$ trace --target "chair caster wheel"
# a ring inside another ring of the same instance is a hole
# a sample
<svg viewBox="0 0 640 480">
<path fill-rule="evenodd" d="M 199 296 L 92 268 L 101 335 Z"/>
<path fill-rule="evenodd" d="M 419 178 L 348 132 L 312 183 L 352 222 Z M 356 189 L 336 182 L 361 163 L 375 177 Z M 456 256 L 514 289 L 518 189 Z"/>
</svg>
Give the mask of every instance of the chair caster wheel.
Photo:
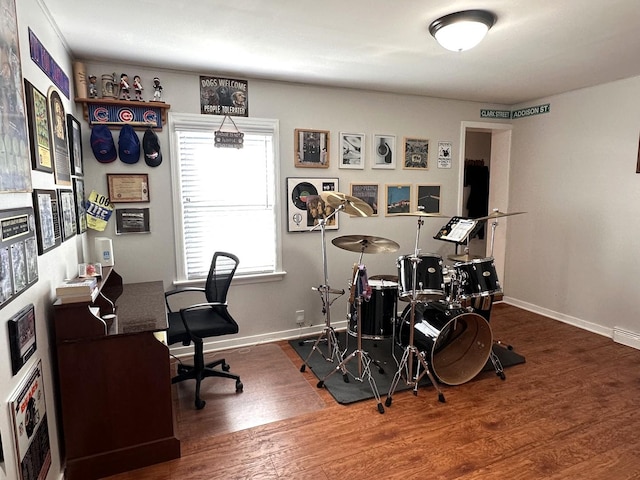
<svg viewBox="0 0 640 480">
<path fill-rule="evenodd" d="M 390 407 L 392 403 L 392 397 L 387 397 L 385 401 L 385 406 Z"/>
<path fill-rule="evenodd" d="M 243 391 L 243 383 L 239 380 L 237 380 L 236 383 L 236 393 L 244 392 Z"/>
<path fill-rule="evenodd" d="M 446 401 L 444 396 L 441 392 L 438 396 L 438 398 L 439 402 L 444 403 L 446 403 Z"/>
<path fill-rule="evenodd" d="M 324 384 L 324 382 L 323 381 L 319 381 L 317 384 L 317 388 L 323 388 Z"/>
<path fill-rule="evenodd" d="M 223 371 L 228 372 L 230 369 L 230 365 L 226 363 L 223 363 L 221 367 Z"/>
<path fill-rule="evenodd" d="M 306 364 L 303 364 L 300 368 L 300 372 L 305 372 L 306 368 Z"/>
<path fill-rule="evenodd" d="M 200 399 L 196 399 L 195 404 L 196 409 L 200 410 L 201 409 L 206 405 L 206 401 Z"/>
<path fill-rule="evenodd" d="M 383 403 L 378 403 L 377 407 L 380 414 L 384 414 L 384 408 L 382 404 Z"/>
</svg>

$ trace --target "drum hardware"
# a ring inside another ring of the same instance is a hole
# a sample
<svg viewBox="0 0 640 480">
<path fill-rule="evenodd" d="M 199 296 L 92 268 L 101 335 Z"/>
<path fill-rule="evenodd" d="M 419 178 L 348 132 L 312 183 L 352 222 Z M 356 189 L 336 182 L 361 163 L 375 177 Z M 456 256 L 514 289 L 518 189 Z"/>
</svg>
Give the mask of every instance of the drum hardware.
<svg viewBox="0 0 640 480">
<path fill-rule="evenodd" d="M 368 282 L 365 265 L 354 265 L 354 276 L 352 282 L 352 297 L 355 291 L 355 299 L 357 314 L 357 348 L 345 358 L 330 372 L 322 379 L 318 382 L 317 387 L 322 389 L 326 380 L 338 370 L 342 370 L 344 382 L 348 383 L 350 374 L 357 380 L 361 382 L 366 378 L 377 401 L 377 406 L 379 413 L 383 414 L 384 410 L 378 390 L 374 379 L 371 374 L 371 363 L 376 364 L 380 369 L 380 373 L 384 373 L 379 363 L 371 358 L 368 353 L 362 349 L 362 304 L 363 298 L 370 298 L 371 292 Z M 353 375 L 346 367 L 347 363 L 357 357 L 358 365 L 358 375 Z"/>
<path fill-rule="evenodd" d="M 425 354 L 417 349 L 414 343 L 414 331 L 416 307 L 418 300 L 418 292 L 415 288 L 417 285 L 417 265 L 420 261 L 418 244 L 419 244 L 420 229 L 424 222 L 423 217 L 426 215 L 414 215 L 418 217 L 414 255 L 410 257 L 411 264 L 412 280 L 411 285 L 414 286 L 411 296 L 410 304 L 408 307 L 410 320 L 409 340 L 404 350 L 396 372 L 391 383 L 390 388 L 385 401 L 387 407 L 391 406 L 393 394 L 403 373 L 405 374 L 405 380 L 408 385 L 414 385 L 413 394 L 417 395 L 420 380 L 427 375 L 432 384 L 438 393 L 438 400 L 443 403 L 445 402 L 445 397 L 434 377 L 425 358 Z M 415 377 L 413 373 L 414 365 L 414 360 L 417 360 L 417 364 Z M 423 369 L 421 373 L 420 369 L 421 365 Z"/>
<path fill-rule="evenodd" d="M 320 227 L 324 280 L 324 284 L 311 289 L 319 292 L 322 302 L 322 312 L 325 319 L 325 326 L 315 341 L 311 350 L 300 369 L 301 373 L 305 371 L 309 359 L 316 350 L 327 362 L 342 361 L 342 354 L 335 331 L 331 324 L 330 308 L 333 303 L 338 297 L 331 300 L 329 295 L 336 295 L 340 296 L 344 294 L 344 290 L 333 289 L 329 286 L 328 275 L 328 267 L 326 245 L 326 223 L 341 211 L 345 211 L 354 215 L 367 216 L 372 213 L 372 209 L 365 202 L 365 206 L 360 205 L 360 200 L 354 197 L 350 197 L 338 192 L 323 192 L 321 197 L 335 209 L 327 218 L 321 218 L 318 224 L 311 228 L 310 232 Z M 327 343 L 327 356 L 319 348 L 320 342 Z"/>
</svg>

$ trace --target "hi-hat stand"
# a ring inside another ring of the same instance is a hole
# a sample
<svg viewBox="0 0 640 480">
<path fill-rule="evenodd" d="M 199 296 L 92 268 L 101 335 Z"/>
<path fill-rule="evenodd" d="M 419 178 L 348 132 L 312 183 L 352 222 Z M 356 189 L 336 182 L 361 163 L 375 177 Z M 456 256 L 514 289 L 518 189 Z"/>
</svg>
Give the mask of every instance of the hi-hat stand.
<svg viewBox="0 0 640 480">
<path fill-rule="evenodd" d="M 344 205 L 339 205 L 335 209 L 328 217 L 320 219 L 319 223 L 310 230 L 312 231 L 319 227 L 321 229 L 322 251 L 322 255 L 324 274 L 324 283 L 317 287 L 312 287 L 312 290 L 319 292 L 322 302 L 322 312 L 325 319 L 325 326 L 315 341 L 311 350 L 300 369 L 300 372 L 304 372 L 310 358 L 314 352 L 318 352 L 327 362 L 337 361 L 339 364 L 342 360 L 342 354 L 336 334 L 334 329 L 331 325 L 331 320 L 330 309 L 333 302 L 346 291 L 333 289 L 329 286 L 327 260 L 325 231 L 327 222 L 340 211 L 344 209 Z M 327 346 L 327 354 L 325 355 L 319 347 L 320 342 L 326 342 Z M 339 295 L 331 301 L 330 295 Z"/>
<path fill-rule="evenodd" d="M 353 270 L 355 271 L 352 285 L 352 289 L 356 290 L 357 320 L 356 324 L 357 334 L 357 348 L 351 353 L 338 365 L 322 379 L 318 382 L 317 387 L 322 388 L 329 377 L 339 370 L 342 370 L 344 381 L 348 383 L 348 374 L 352 375 L 355 380 L 363 382 L 366 377 L 377 402 L 377 406 L 379 413 L 383 414 L 384 410 L 379 393 L 374 379 L 371 374 L 371 362 L 379 366 L 378 362 L 372 359 L 367 352 L 362 349 L 362 328 L 361 321 L 362 299 L 372 294 L 366 289 L 367 283 L 366 270 L 362 264 Z M 353 358 L 357 358 L 358 364 L 358 374 L 354 375 L 345 367 Z"/>
<path fill-rule="evenodd" d="M 438 400 L 444 404 L 445 398 L 434 377 L 425 358 L 425 353 L 420 351 L 415 347 L 414 342 L 415 309 L 417 302 L 417 264 L 420 260 L 418 247 L 420 231 L 423 222 L 422 218 L 418 217 L 416 239 L 414 251 L 414 255 L 410 257 L 412 265 L 412 295 L 410 303 L 410 314 L 409 337 L 408 345 L 405 348 L 396 373 L 392 381 L 385 403 L 388 408 L 392 403 L 392 397 L 401 377 L 404 372 L 407 385 L 414 385 L 413 394 L 417 395 L 420 380 L 426 374 L 434 387 L 438 393 Z M 413 374 L 414 362 L 414 357 L 418 361 L 415 375 Z M 422 366 L 422 373 L 420 370 Z"/>
</svg>

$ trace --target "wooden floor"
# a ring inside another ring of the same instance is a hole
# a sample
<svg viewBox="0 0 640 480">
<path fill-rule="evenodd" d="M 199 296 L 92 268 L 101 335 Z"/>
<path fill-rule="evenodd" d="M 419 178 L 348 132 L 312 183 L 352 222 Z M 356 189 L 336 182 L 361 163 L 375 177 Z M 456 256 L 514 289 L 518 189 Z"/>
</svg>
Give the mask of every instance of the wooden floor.
<svg viewBox="0 0 640 480">
<path fill-rule="evenodd" d="M 299 373 L 300 359 L 285 341 L 278 344 L 293 363 L 288 369 L 273 370 L 260 361 L 256 366 L 263 376 L 260 385 L 267 410 L 277 408 L 280 420 L 234 431 L 233 422 L 225 421 L 227 433 L 210 434 L 218 429 L 216 418 L 194 415 L 192 403 L 182 404 L 179 430 L 183 448 L 183 458 L 110 478 L 114 480 L 310 479 L 414 479 L 595 479 L 640 479 L 640 352 L 604 337 L 504 304 L 495 304 L 490 323 L 496 339 L 513 345 L 515 350 L 526 357 L 526 363 L 507 369 L 504 382 L 489 371 L 458 387 L 443 386 L 447 403 L 439 403 L 433 388 L 421 388 L 416 397 L 409 391 L 395 393 L 392 405 L 379 415 L 374 399 L 345 406 L 337 404 L 326 390 L 316 388 L 317 380 L 312 372 Z M 273 397 L 285 394 L 288 380 L 306 400 L 318 398 L 320 403 L 303 413 L 299 401 L 269 403 L 273 386 Z M 244 377 L 245 391 L 225 405 L 225 418 L 248 416 L 241 397 L 253 387 Z M 216 398 L 212 398 L 201 412 L 216 411 Z M 301 388 L 299 378 L 305 378 L 309 388 Z"/>
</svg>

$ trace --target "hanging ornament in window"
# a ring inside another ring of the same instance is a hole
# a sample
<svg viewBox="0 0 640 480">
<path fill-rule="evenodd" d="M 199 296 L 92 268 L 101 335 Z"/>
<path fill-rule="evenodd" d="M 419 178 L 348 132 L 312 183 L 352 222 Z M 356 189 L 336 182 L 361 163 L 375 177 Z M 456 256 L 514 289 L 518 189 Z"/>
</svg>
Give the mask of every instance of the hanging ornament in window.
<svg viewBox="0 0 640 480">
<path fill-rule="evenodd" d="M 235 148 L 239 149 L 243 148 L 244 137 L 244 133 L 239 131 L 235 123 L 231 117 L 227 115 L 225 115 L 221 124 L 218 130 L 214 132 L 215 136 L 214 142 L 215 140 L 214 146 L 218 148 Z M 227 118 L 229 119 L 236 131 L 223 131 L 222 129 Z"/>
</svg>

